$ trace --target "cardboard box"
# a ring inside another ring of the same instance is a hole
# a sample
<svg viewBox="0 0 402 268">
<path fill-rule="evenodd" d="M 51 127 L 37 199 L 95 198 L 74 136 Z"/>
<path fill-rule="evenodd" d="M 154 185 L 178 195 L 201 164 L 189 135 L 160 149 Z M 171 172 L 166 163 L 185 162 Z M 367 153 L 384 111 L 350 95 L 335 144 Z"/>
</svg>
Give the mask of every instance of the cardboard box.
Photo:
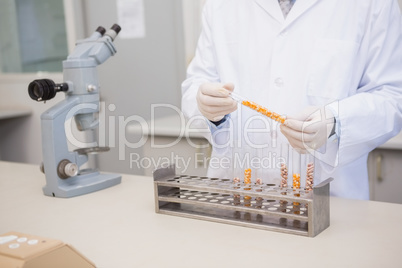
<svg viewBox="0 0 402 268">
<path fill-rule="evenodd" d="M 0 267 L 5 268 L 72 268 L 91 268 L 96 267 L 91 261 L 86 258 L 70 245 L 63 243 L 62 241 L 31 235 L 15 232 L 10 232 L 0 235 Z"/>
</svg>

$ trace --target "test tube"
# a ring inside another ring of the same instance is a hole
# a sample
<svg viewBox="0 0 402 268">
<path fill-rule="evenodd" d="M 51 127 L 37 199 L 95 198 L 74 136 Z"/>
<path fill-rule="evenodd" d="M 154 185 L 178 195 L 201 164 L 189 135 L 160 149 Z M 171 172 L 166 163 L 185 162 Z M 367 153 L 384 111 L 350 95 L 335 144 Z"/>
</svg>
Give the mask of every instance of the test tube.
<svg viewBox="0 0 402 268">
<path fill-rule="evenodd" d="M 256 197 L 255 199 L 256 203 L 255 207 L 258 208 L 262 208 L 262 204 L 263 198 L 261 197 Z M 256 185 L 262 185 L 262 180 L 259 178 L 257 178 L 256 181 Z"/>
<path fill-rule="evenodd" d="M 280 188 L 282 189 L 281 194 L 283 195 L 287 195 L 288 181 L 288 174 L 289 148 L 289 144 L 283 142 L 283 143 L 280 144 L 280 157 L 279 161 L 280 167 L 280 179 L 281 177 Z M 281 207 L 285 206 L 287 203 L 287 201 L 283 200 L 278 201 L 280 202 Z"/>
<path fill-rule="evenodd" d="M 240 157 L 243 157 L 243 151 L 239 144 L 237 140 L 234 142 L 234 146 L 232 149 L 232 165 L 233 185 L 233 189 L 238 191 L 241 187 L 242 178 L 241 173 L 242 168 L 238 166 L 238 162 L 242 162 L 237 160 L 242 158 Z M 241 203 L 240 198 L 241 198 L 240 194 L 234 193 L 233 196 L 233 205 L 238 207 Z"/>
<path fill-rule="evenodd" d="M 280 172 L 281 182 L 280 187 L 283 188 L 287 188 L 288 186 L 288 170 L 289 150 L 289 144 L 285 143 L 282 143 L 280 146 L 280 151 L 281 149 L 280 156 L 280 162 L 279 160 L 280 166 Z"/>
<path fill-rule="evenodd" d="M 249 207 L 251 206 L 251 197 L 249 196 L 244 196 L 244 206 Z"/>
<path fill-rule="evenodd" d="M 301 169 L 301 157 L 300 153 L 293 149 L 292 154 L 292 164 L 293 182 L 293 190 L 297 190 L 300 189 L 300 185 Z"/>
<path fill-rule="evenodd" d="M 240 195 L 238 194 L 234 194 L 233 199 L 233 204 L 236 206 L 240 205 Z"/>
<path fill-rule="evenodd" d="M 299 189 L 300 189 L 301 166 L 301 156 L 299 152 L 297 150 L 293 149 L 292 152 L 292 163 L 293 183 L 293 190 L 295 193 L 293 194 L 297 197 L 301 196 L 300 195 Z M 298 202 L 293 202 L 294 209 L 296 210 L 296 207 L 300 206 L 300 203 Z"/>
<path fill-rule="evenodd" d="M 251 169 L 249 168 L 247 169 L 245 169 L 244 174 L 244 184 L 246 185 L 250 185 L 251 183 Z"/>
<path fill-rule="evenodd" d="M 305 189 L 306 191 L 310 191 L 313 189 L 314 183 L 315 164 L 315 159 L 314 155 L 310 154 L 307 154 L 305 158 L 307 160 L 305 161 L 306 167 L 306 180 Z"/>
<path fill-rule="evenodd" d="M 285 117 L 278 114 L 269 110 L 266 108 L 258 104 L 248 100 L 241 96 L 233 92 L 230 93 L 230 94 L 233 99 L 239 103 L 252 109 L 274 120 L 283 124 L 285 121 L 286 120 Z"/>
<path fill-rule="evenodd" d="M 244 190 L 251 190 L 251 169 L 249 168 L 244 170 Z M 249 196 L 244 196 L 244 206 L 251 206 L 251 197 Z"/>
<path fill-rule="evenodd" d="M 238 194 L 234 194 L 233 197 L 233 205 L 237 206 L 240 205 L 240 195 Z M 237 189 L 241 187 L 239 187 L 240 183 L 240 178 L 236 177 L 233 180 L 234 188 Z"/>
</svg>

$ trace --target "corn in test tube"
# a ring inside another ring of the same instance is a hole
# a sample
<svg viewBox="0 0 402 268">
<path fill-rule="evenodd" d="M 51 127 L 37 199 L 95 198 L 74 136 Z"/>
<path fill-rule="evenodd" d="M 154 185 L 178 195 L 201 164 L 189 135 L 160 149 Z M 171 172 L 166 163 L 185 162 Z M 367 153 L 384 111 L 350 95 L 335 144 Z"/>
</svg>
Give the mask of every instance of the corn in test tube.
<svg viewBox="0 0 402 268">
<path fill-rule="evenodd" d="M 285 121 L 286 120 L 285 117 L 278 114 L 269 110 L 266 108 L 258 104 L 251 101 L 247 100 L 239 95 L 235 93 L 232 92 L 230 93 L 232 98 L 239 103 L 256 111 L 270 118 L 275 121 L 279 122 L 283 124 Z"/>
<path fill-rule="evenodd" d="M 263 198 L 261 197 L 256 197 L 255 199 L 256 203 L 255 207 L 258 208 L 262 208 L 262 204 Z M 263 184 L 261 179 L 259 178 L 257 178 L 255 184 L 257 185 L 261 185 Z"/>
<path fill-rule="evenodd" d="M 251 169 L 245 169 L 244 174 L 244 183 L 247 184 L 251 184 Z"/>
<path fill-rule="evenodd" d="M 306 168 L 306 181 L 305 190 L 310 191 L 313 189 L 314 183 L 314 178 L 315 164 L 315 160 L 313 155 L 312 155 L 309 154 L 305 156 L 306 160 L 305 162 Z"/>
<path fill-rule="evenodd" d="M 280 187 L 283 188 L 287 188 L 288 186 L 288 182 L 287 184 L 288 178 L 288 171 L 289 151 L 289 145 L 284 143 L 283 142 L 280 146 L 280 151 L 281 149 L 280 156 L 281 156 L 280 173 L 281 180 Z"/>
<path fill-rule="evenodd" d="M 300 189 L 301 168 L 301 155 L 297 150 L 293 150 L 292 153 L 292 167 L 293 181 L 293 185 L 292 185 L 294 190 Z"/>
<path fill-rule="evenodd" d="M 244 174 L 244 183 L 246 186 L 250 186 L 251 182 L 251 169 L 245 169 Z M 251 206 L 251 197 L 249 196 L 244 196 L 244 206 Z M 244 189 L 246 190 L 250 190 L 252 189 L 248 187 Z"/>
<path fill-rule="evenodd" d="M 240 195 L 238 194 L 234 194 L 233 197 L 233 205 L 237 205 L 236 206 L 240 205 Z M 236 177 L 233 180 L 233 184 L 237 185 L 238 184 L 240 183 L 240 178 Z"/>
<path fill-rule="evenodd" d="M 293 184 L 293 191 L 295 192 L 294 195 L 298 197 L 300 196 L 299 190 L 300 190 L 301 167 L 301 157 L 300 153 L 293 149 L 292 152 L 292 164 Z M 294 209 L 296 209 L 297 206 L 301 206 L 299 202 L 293 202 Z"/>
<path fill-rule="evenodd" d="M 300 189 L 300 174 L 296 173 L 294 173 L 293 176 L 293 188 L 294 190 L 299 189 Z"/>
<path fill-rule="evenodd" d="M 309 163 L 307 167 L 307 171 L 306 184 L 306 190 L 311 191 L 313 187 L 314 183 L 314 163 Z"/>
</svg>

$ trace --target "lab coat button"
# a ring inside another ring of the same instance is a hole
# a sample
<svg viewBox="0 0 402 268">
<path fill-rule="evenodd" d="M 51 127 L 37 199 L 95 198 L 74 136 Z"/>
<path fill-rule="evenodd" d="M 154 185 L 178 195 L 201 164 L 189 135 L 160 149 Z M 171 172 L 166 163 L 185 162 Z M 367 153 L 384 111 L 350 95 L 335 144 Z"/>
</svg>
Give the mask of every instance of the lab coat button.
<svg viewBox="0 0 402 268">
<path fill-rule="evenodd" d="M 279 34 L 281 35 L 279 36 L 284 37 L 288 35 L 288 31 L 284 31 Z"/>
<path fill-rule="evenodd" d="M 277 88 L 278 87 L 283 87 L 284 83 L 283 79 L 281 78 L 276 78 L 274 82 Z"/>
</svg>

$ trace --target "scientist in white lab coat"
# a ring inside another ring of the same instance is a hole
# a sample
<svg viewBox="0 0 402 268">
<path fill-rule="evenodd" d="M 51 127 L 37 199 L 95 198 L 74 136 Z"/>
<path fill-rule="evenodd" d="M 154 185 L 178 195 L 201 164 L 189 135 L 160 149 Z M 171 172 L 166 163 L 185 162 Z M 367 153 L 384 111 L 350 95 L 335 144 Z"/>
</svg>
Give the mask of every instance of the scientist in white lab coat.
<svg viewBox="0 0 402 268">
<path fill-rule="evenodd" d="M 233 91 L 254 101 L 278 113 L 289 116 L 286 123 L 280 127 L 280 132 L 294 148 L 308 150 L 326 147 L 325 151 L 316 165 L 316 178 L 336 178 L 331 184 L 331 194 L 352 199 L 369 199 L 367 164 L 368 153 L 398 133 L 402 124 L 402 51 L 401 16 L 397 0 L 295 0 L 284 3 L 280 0 L 208 0 L 203 11 L 203 27 L 194 59 L 188 67 L 187 79 L 182 83 L 182 110 L 187 117 L 204 116 L 208 125 L 214 145 L 212 158 L 222 158 L 231 152 L 218 144 L 224 144 L 231 132 L 236 132 L 240 108 L 228 93 Z M 222 176 L 226 171 L 222 168 L 209 168 L 209 176 Z"/>
</svg>

